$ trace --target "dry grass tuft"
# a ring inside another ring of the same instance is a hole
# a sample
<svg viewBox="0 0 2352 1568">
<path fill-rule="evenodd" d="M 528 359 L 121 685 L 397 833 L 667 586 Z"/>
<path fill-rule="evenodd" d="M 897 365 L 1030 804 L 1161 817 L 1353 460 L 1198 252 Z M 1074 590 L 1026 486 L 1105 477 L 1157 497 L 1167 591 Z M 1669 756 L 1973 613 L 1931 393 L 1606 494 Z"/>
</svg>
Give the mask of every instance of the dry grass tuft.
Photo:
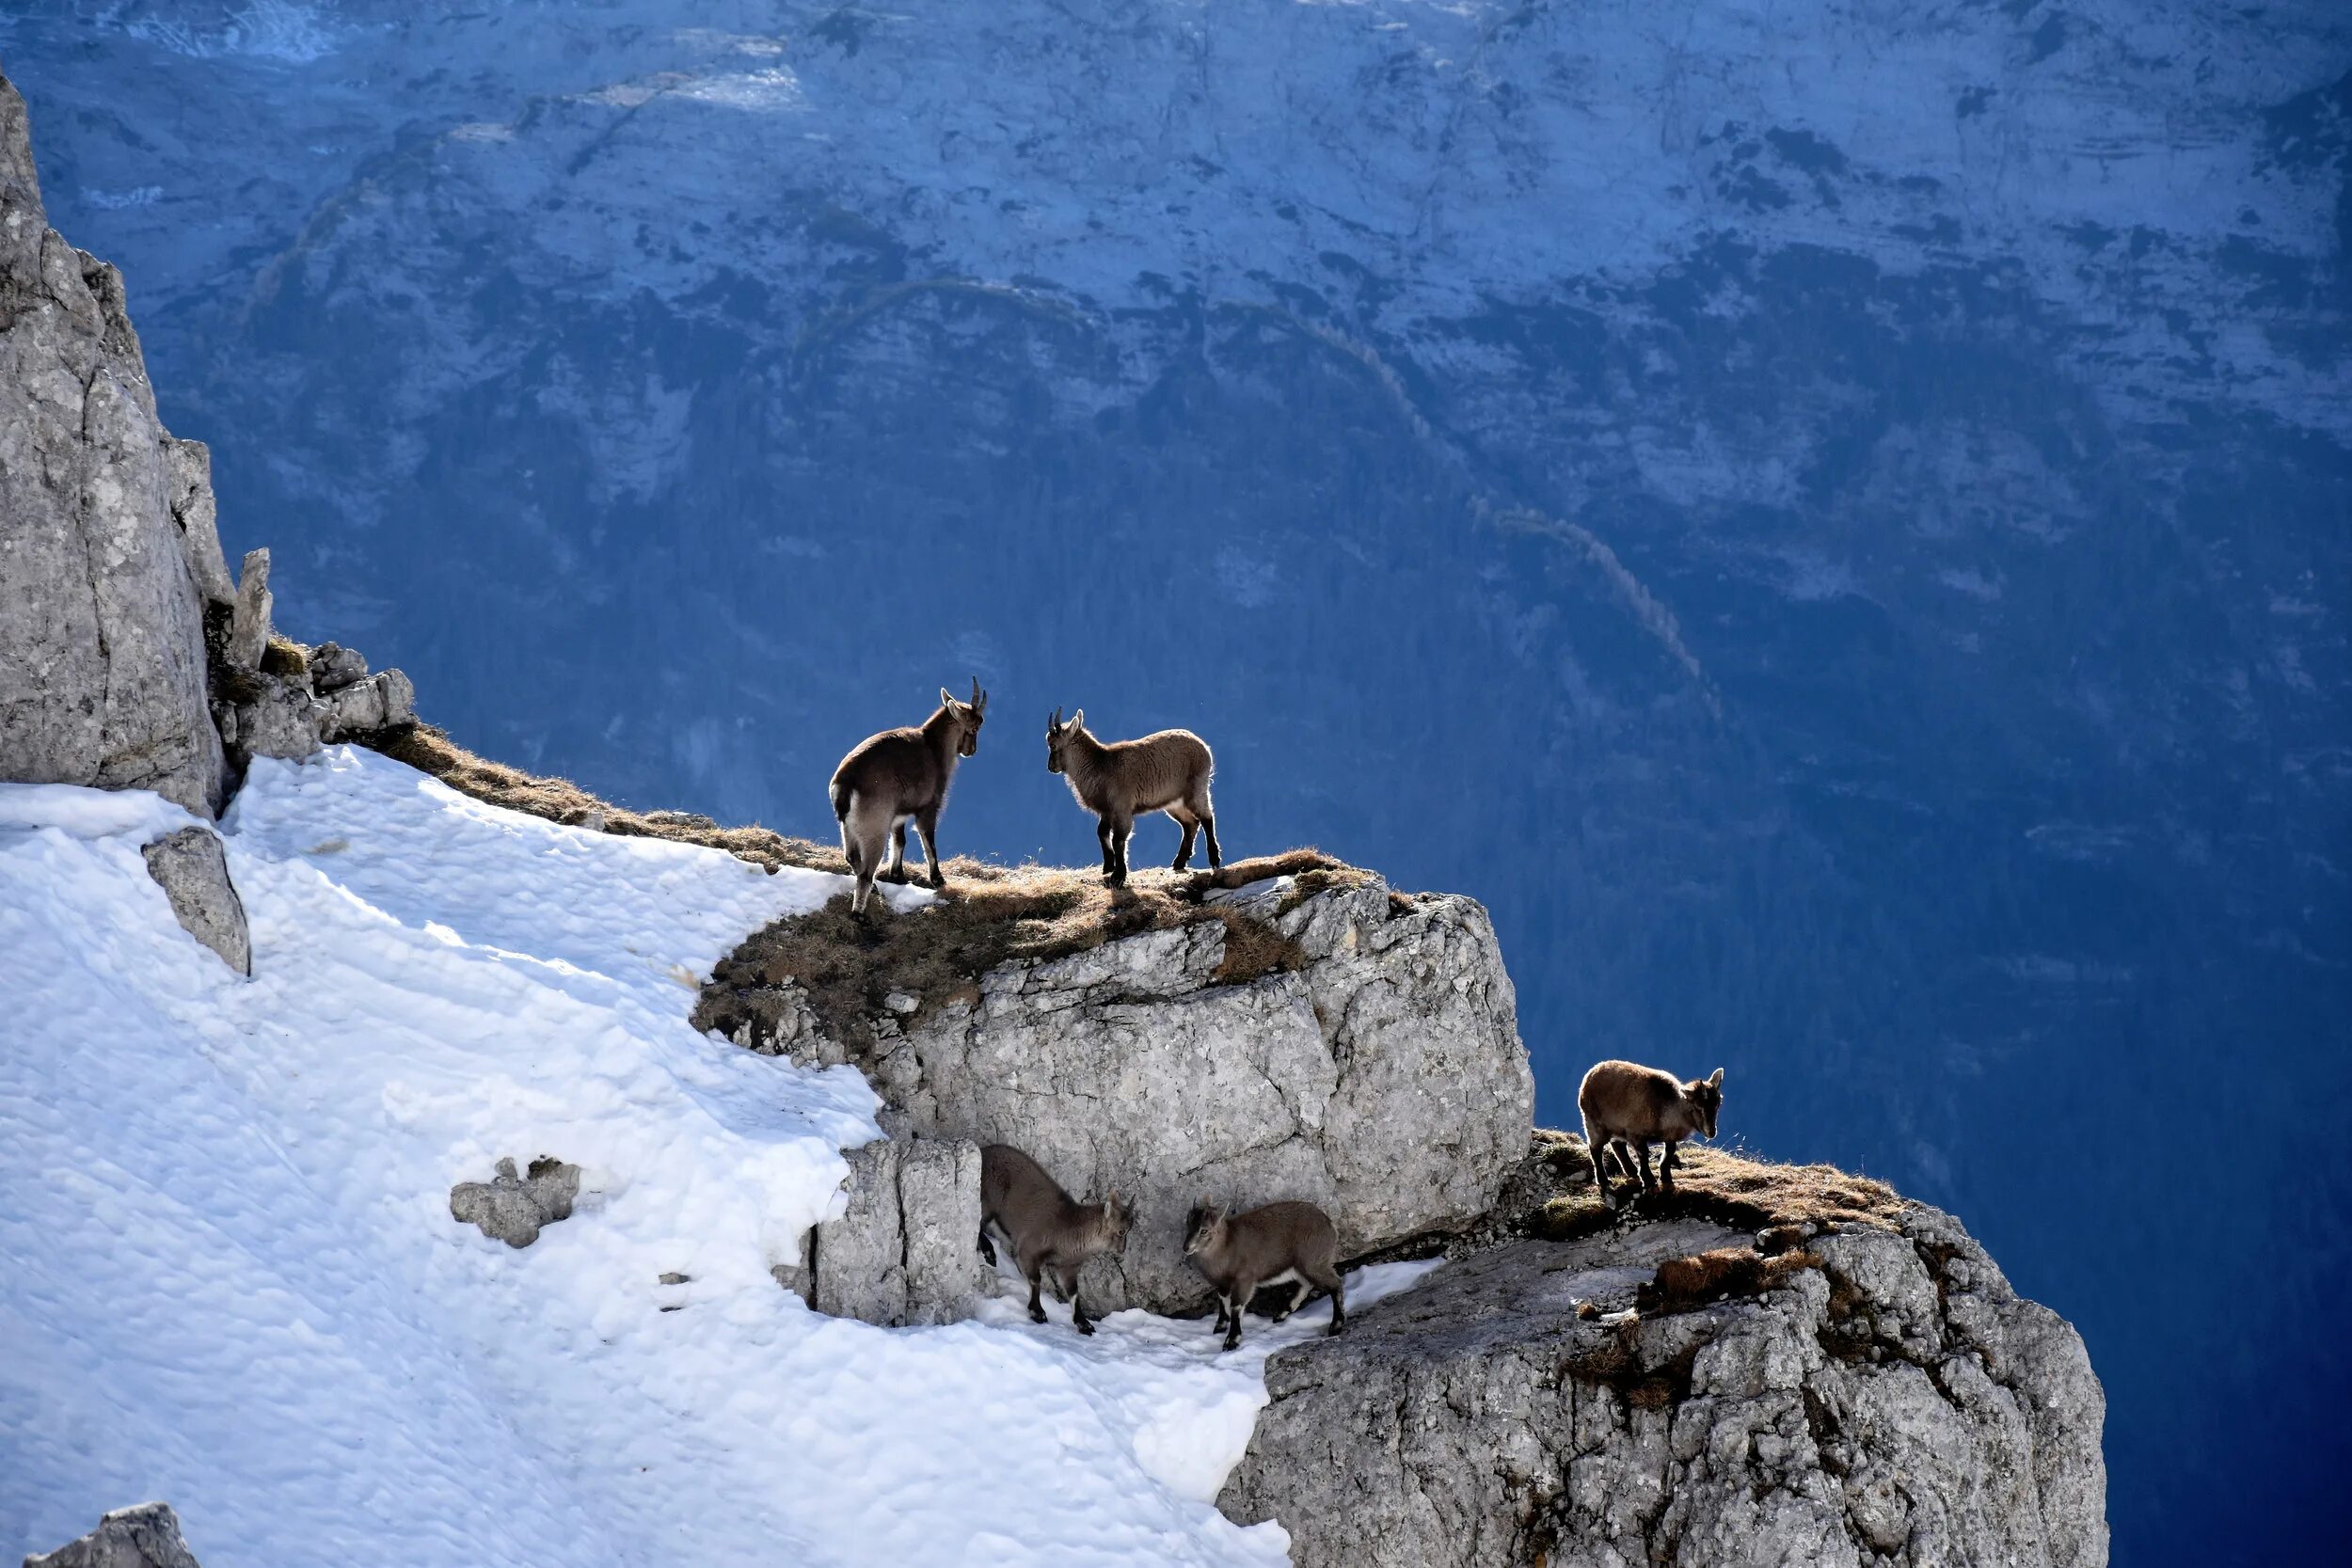
<svg viewBox="0 0 2352 1568">
<path fill-rule="evenodd" d="M 301 645 L 279 634 L 272 633 L 266 641 L 260 662 L 260 668 L 264 673 L 285 680 L 308 673 L 308 651 Z"/>
<path fill-rule="evenodd" d="M 1758 1296 L 1802 1269 L 1819 1267 L 1821 1259 L 1810 1252 L 1787 1252 L 1768 1257 L 1751 1246 L 1723 1248 L 1666 1261 L 1660 1266 L 1653 1280 L 1637 1290 L 1636 1309 L 1645 1316 L 1681 1312 L 1724 1300 Z"/>
</svg>

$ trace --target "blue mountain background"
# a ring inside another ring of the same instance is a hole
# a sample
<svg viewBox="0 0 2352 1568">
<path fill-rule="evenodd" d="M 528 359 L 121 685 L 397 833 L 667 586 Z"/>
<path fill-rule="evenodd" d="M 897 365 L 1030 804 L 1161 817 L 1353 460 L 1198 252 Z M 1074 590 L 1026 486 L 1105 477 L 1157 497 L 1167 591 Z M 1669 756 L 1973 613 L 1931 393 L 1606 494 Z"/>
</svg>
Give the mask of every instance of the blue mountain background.
<svg viewBox="0 0 2352 1568">
<path fill-rule="evenodd" d="M 2352 1160 L 2326 1119 L 2352 1089 L 2352 712 L 2351 18 L 2334 4 L 1468 4 L 1007 0 L 902 10 L 827 3 L 32 3 L 0 18 L 0 56 L 28 97 L 52 221 L 124 270 L 167 422 L 213 445 L 227 544 L 273 547 L 280 625 L 408 670 L 425 713 L 469 747 L 617 798 L 829 836 L 825 779 L 849 746 L 979 677 L 992 719 L 944 823 L 947 851 L 1090 863 L 1093 830 L 1042 764 L 1045 714 L 1079 705 L 1105 736 L 1184 724 L 1212 740 L 1229 854 L 1314 843 L 1409 885 L 1473 893 L 1496 916 L 1549 1123 L 1569 1123 L 1584 1067 L 1618 1055 L 1728 1078 L 1724 1131 L 1762 1153 L 1853 1166 L 1960 1214 L 2024 1290 L 2078 1323 L 2106 1386 L 2116 1560 L 2206 1564 L 2323 1559 L 2352 1386 Z M 1165 821 L 1138 831 L 1137 864 L 1173 853 Z"/>
</svg>

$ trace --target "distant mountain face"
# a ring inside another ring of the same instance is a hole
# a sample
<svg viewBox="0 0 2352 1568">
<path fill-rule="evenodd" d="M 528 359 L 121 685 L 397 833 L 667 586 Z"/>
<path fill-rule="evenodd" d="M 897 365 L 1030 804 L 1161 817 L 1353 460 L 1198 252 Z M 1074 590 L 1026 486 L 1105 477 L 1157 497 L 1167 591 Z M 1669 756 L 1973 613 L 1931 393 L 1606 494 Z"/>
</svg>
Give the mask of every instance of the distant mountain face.
<svg viewBox="0 0 2352 1568">
<path fill-rule="evenodd" d="M 1729 1071 L 1726 1124 L 1770 1153 L 1857 1162 L 1962 1212 L 2028 1289 L 2080 1322 L 2108 1386 L 2119 1559 L 2234 1562 L 2297 1546 L 2352 1367 L 2330 1327 L 2352 1283 L 2352 1159 L 2305 1119 L 2346 1092 L 2352 562 L 2352 21 L 2326 3 L 2225 13 L 2193 4 L 1808 6 L 1042 3 L 900 8 L 791 4 L 495 6 L 133 3 L 0 20 L 0 54 L 30 99 L 53 222 L 124 267 L 168 422 L 212 443 L 230 546 L 274 545 L 281 620 L 408 668 L 427 711 L 478 749 L 645 802 L 829 832 L 823 781 L 847 746 L 978 673 L 995 705 L 944 831 L 947 849 L 1087 861 L 1092 832 L 1042 768 L 1041 720 L 1062 703 L 1111 735 L 1187 723 L 1218 748 L 1221 827 L 1235 854 L 1310 841 L 1493 907 L 1550 1120 L 1599 1055 Z"/>
</svg>

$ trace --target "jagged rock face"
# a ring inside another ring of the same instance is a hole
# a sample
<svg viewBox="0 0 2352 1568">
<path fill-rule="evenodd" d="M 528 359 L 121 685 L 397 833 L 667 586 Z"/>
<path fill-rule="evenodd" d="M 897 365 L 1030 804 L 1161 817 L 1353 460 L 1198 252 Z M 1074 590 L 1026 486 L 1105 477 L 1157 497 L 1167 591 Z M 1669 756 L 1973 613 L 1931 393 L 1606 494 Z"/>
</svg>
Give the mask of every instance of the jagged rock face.
<svg viewBox="0 0 2352 1568">
<path fill-rule="evenodd" d="M 879 1017 L 872 1047 L 833 1039 L 804 1006 L 747 1044 L 818 1064 L 852 1060 L 923 1134 L 1022 1148 L 1075 1196 L 1098 1198 L 1116 1188 L 1131 1199 L 1136 1217 L 1123 1258 L 1097 1258 L 1086 1273 L 1089 1303 L 1185 1310 L 1206 1300 L 1206 1286 L 1180 1256 L 1184 1213 L 1203 1196 L 1244 1207 L 1285 1197 L 1314 1201 L 1332 1216 L 1347 1257 L 1463 1225 L 1485 1211 L 1525 1148 L 1534 1098 L 1527 1059 L 1516 1031 L 1513 990 L 1484 909 L 1470 899 L 1435 895 L 1399 900 L 1379 880 L 1314 895 L 1283 911 L 1288 881 L 1254 884 L 1244 901 L 1298 947 L 1300 968 L 1221 984 L 1228 927 L 1215 920 L 1134 936 L 1060 958 L 1004 965 L 910 1028 Z"/>
<path fill-rule="evenodd" d="M 175 1513 L 167 1503 L 151 1502 L 107 1513 L 94 1531 L 50 1553 L 24 1558 L 24 1568 L 199 1568 L 197 1560 L 185 1543 Z"/>
<path fill-rule="evenodd" d="M 969 1141 L 886 1138 L 849 1151 L 848 1204 L 843 1215 L 816 1227 L 800 1282 L 787 1281 L 819 1311 L 885 1325 L 943 1323 L 961 1318 L 985 1278 L 977 1246 L 981 1213 L 979 1149 Z"/>
<path fill-rule="evenodd" d="M 1900 1234 L 1856 1227 L 1807 1243 L 1819 1266 L 1796 1266 L 1762 1295 L 1626 1321 L 1624 1310 L 1661 1262 L 1751 1240 L 1703 1220 L 1636 1226 L 1565 1244 L 1520 1240 L 1450 1264 L 1424 1285 L 1353 1317 L 1346 1335 L 1279 1353 L 1266 1366 L 1270 1402 L 1219 1504 L 1235 1520 L 1280 1519 L 1299 1568 L 1416 1568 L 1542 1562 L 1549 1568 L 1748 1567 L 1980 1562 L 2100 1568 L 2108 1556 L 2100 1436 L 2106 1403 L 2079 1338 L 2061 1318 L 2014 1293 L 2000 1272 L 1951 1217 L 1923 1207 L 1907 1211 Z"/>
<path fill-rule="evenodd" d="M 499 1159 L 491 1182 L 462 1181 L 452 1188 L 450 1204 L 453 1219 L 475 1226 L 486 1235 L 518 1250 L 534 1243 L 545 1227 L 570 1217 L 578 1196 L 581 1173 L 578 1166 L 548 1156 L 532 1160 L 527 1173 L 518 1173 L 513 1158 Z"/>
<path fill-rule="evenodd" d="M 181 926 L 241 975 L 251 974 L 249 931 L 242 901 L 231 882 L 221 840 L 209 829 L 190 826 L 143 846 L 142 853 L 151 877 L 164 891 Z"/>
<path fill-rule="evenodd" d="M 173 439 L 160 424 L 118 272 L 70 245 L 45 223 L 22 98 L 0 77 L 0 779 L 151 789 L 207 817 L 220 806 L 226 759 L 207 709 L 204 602 L 227 589 L 203 448 Z"/>
</svg>

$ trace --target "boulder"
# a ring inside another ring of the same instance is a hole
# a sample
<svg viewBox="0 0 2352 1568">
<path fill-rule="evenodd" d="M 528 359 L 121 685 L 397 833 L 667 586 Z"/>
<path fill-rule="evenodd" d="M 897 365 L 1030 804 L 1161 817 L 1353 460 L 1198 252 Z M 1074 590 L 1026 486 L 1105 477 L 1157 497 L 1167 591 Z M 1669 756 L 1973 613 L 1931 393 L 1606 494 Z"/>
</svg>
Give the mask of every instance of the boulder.
<svg viewBox="0 0 2352 1568">
<path fill-rule="evenodd" d="M 173 440 L 159 423 L 119 275 L 48 229 L 36 177 L 24 103 L 13 87 L 0 77 L 0 780 L 152 789 L 205 817 L 220 806 L 226 760 L 208 711 L 204 602 L 225 585 L 201 447 Z"/>
<path fill-rule="evenodd" d="M 1307 1198 L 1329 1212 L 1350 1258 L 1462 1227 L 1485 1212 L 1525 1149 L 1532 1119 L 1533 1082 L 1515 1023 L 1515 996 L 1485 910 L 1464 896 L 1395 896 L 1378 879 L 1299 896 L 1284 878 L 1244 888 L 1235 902 L 1289 945 L 1292 966 L 1238 979 L 1227 964 L 1229 927 L 1216 918 L 1116 940 L 1069 956 L 997 966 L 962 994 L 913 1020 L 878 1008 L 869 1040 L 835 1039 L 794 990 L 762 999 L 760 1024 L 737 1030 L 743 1044 L 813 1063 L 853 1061 L 922 1135 L 1021 1147 L 1080 1198 L 1121 1189 L 1137 1214 L 1125 1257 L 1089 1264 L 1089 1303 L 1186 1311 L 1206 1304 L 1207 1288 L 1180 1256 L 1184 1213 L 1203 1196 L 1236 1204 Z"/>
<path fill-rule="evenodd" d="M 499 1159 L 491 1182 L 463 1181 L 451 1189 L 450 1209 L 454 1220 L 478 1227 L 485 1234 L 517 1249 L 531 1245 L 544 1227 L 570 1217 L 579 1190 L 580 1167 L 544 1155 L 532 1161 L 527 1175 L 518 1175 L 514 1159 Z"/>
<path fill-rule="evenodd" d="M 787 1279 L 817 1310 L 883 1325 L 944 1323 L 962 1318 L 986 1277 L 976 1244 L 980 1222 L 980 1164 L 977 1145 L 957 1140 L 888 1137 L 850 1151 L 849 1204 L 842 1216 L 815 1227 L 798 1280 Z"/>
<path fill-rule="evenodd" d="M 144 845 L 142 852 L 151 878 L 161 886 L 179 923 L 199 942 L 217 954 L 235 973 L 250 975 L 250 942 L 246 916 L 229 874 L 223 844 L 210 829 L 191 826 Z"/>
<path fill-rule="evenodd" d="M 1281 1521 L 1297 1568 L 1424 1568 L 1540 1561 L 1556 1568 L 1679 1568 L 2004 1562 L 2098 1568 L 2106 1561 L 2102 1393 L 2075 1332 L 2048 1309 L 2021 1298 L 1950 1216 L 1914 1206 L 1894 1231 L 1853 1226 L 1762 1260 L 1750 1236 L 1701 1219 L 1618 1227 L 1572 1243 L 1518 1240 L 1447 1264 L 1419 1287 L 1352 1316 L 1346 1334 L 1276 1353 L 1265 1365 L 1269 1403 L 1218 1502 L 1236 1522 Z M 1682 1290 L 1711 1276 L 1747 1281 L 1724 1299 L 1689 1304 Z"/>
<path fill-rule="evenodd" d="M 186 1545 L 176 1514 L 167 1503 L 150 1502 L 105 1514 L 95 1530 L 52 1552 L 24 1558 L 24 1568 L 199 1568 L 196 1559 Z"/>
<path fill-rule="evenodd" d="M 367 659 L 357 651 L 329 641 L 309 650 L 308 658 L 314 690 L 323 696 L 337 691 L 367 678 L 368 673 Z"/>
</svg>

